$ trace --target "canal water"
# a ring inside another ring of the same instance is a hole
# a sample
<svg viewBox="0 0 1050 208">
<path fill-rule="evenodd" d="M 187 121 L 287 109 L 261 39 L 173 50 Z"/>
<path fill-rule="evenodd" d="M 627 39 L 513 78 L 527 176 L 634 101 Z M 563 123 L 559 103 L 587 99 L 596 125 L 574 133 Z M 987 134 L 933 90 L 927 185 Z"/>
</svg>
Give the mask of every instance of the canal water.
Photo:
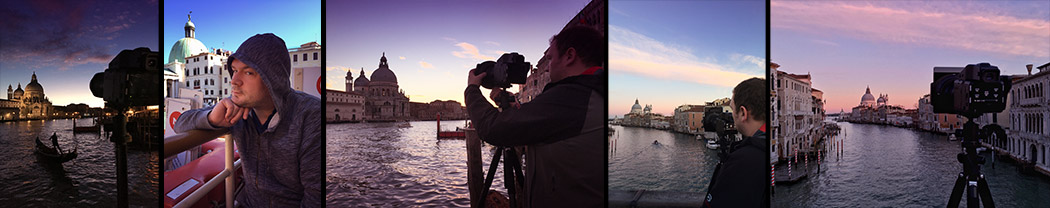
<svg viewBox="0 0 1050 208">
<path fill-rule="evenodd" d="M 72 134 L 72 119 L 61 120 L 0 122 L 0 148 L 0 181 L 0 206 L 39 207 L 112 207 L 117 203 L 116 169 L 114 145 L 108 139 L 95 134 Z M 128 160 L 129 206 L 154 207 L 159 204 L 159 161 L 157 151 L 128 150 Z M 73 160 L 59 164 L 45 162 L 35 154 L 35 138 L 40 137 L 46 144 L 51 145 L 49 138 L 55 132 L 63 149 L 71 149 L 74 145 L 78 145 L 78 157 Z M 80 119 L 77 123 L 84 125 L 91 123 L 91 119 Z"/>
<path fill-rule="evenodd" d="M 616 132 L 609 137 L 608 160 L 608 172 L 609 190 L 639 190 L 674 191 L 704 193 L 718 161 L 717 152 L 706 148 L 705 140 L 697 140 L 695 136 L 687 134 L 675 133 L 669 131 L 646 128 L 628 127 L 613 125 L 609 127 Z"/>
<path fill-rule="evenodd" d="M 412 127 L 401 127 L 396 123 L 356 123 L 330 124 L 326 125 L 327 137 L 327 206 L 332 207 L 359 207 L 372 206 L 395 207 L 469 207 L 469 194 L 467 186 L 467 154 L 464 139 L 436 139 L 436 121 L 418 121 L 409 123 Z M 483 170 L 487 171 L 493 153 L 491 145 L 483 145 L 482 150 Z M 506 194 L 502 181 L 502 163 L 498 169 L 492 188 Z M 447 131 L 464 126 L 464 121 L 441 121 L 442 129 Z"/>
<path fill-rule="evenodd" d="M 842 141 L 842 154 L 830 153 L 822 164 L 819 174 L 810 174 L 809 178 L 792 185 L 776 185 L 773 203 L 773 207 L 943 207 L 947 205 L 955 181 L 963 166 L 956 159 L 956 155 L 962 151 L 959 141 L 948 141 L 946 136 L 897 127 L 839 122 L 843 132 L 835 139 Z M 1040 176 L 1020 173 L 1016 164 L 1001 160 L 992 161 L 991 153 L 983 153 L 988 163 L 984 164 L 981 171 L 986 176 L 996 207 L 1050 207 L 1050 180 Z M 966 206 L 965 194 L 960 204 Z"/>
</svg>

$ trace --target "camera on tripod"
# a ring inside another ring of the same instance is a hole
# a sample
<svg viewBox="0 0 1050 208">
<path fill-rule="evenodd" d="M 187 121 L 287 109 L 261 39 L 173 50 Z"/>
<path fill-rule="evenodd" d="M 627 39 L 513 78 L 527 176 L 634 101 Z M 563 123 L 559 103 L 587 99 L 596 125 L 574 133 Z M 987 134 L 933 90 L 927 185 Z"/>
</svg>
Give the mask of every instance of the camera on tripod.
<svg viewBox="0 0 1050 208">
<path fill-rule="evenodd" d="M 140 106 L 159 105 L 161 101 L 161 87 L 159 83 L 161 79 L 160 58 L 159 52 L 154 52 L 144 47 L 131 50 L 122 50 L 109 64 L 109 68 L 103 72 L 95 74 L 90 82 L 90 90 L 94 96 L 104 99 L 108 104 L 119 108 L 131 106 Z"/>
<path fill-rule="evenodd" d="M 991 113 L 1004 111 L 1006 104 L 1006 98 L 1011 87 L 1011 81 L 1009 76 L 1000 76 L 1000 69 L 987 63 L 969 64 L 959 72 L 959 68 L 945 67 L 935 67 L 934 72 L 934 81 L 931 85 L 931 101 L 934 113 L 950 113 L 976 117 L 984 113 Z"/>
<path fill-rule="evenodd" d="M 721 157 L 727 154 L 729 149 L 730 149 L 729 144 L 737 140 L 736 136 L 739 132 L 735 127 L 732 113 L 728 112 L 723 112 L 723 106 L 710 106 L 705 108 L 704 117 L 702 120 L 702 126 L 705 132 L 715 132 L 717 136 L 716 143 L 720 146 L 719 151 Z"/>
<path fill-rule="evenodd" d="M 934 67 L 934 82 L 930 84 L 931 101 L 934 113 L 946 113 L 963 115 L 968 118 L 961 131 L 955 132 L 963 138 L 961 144 L 965 152 L 957 154 L 957 161 L 963 164 L 963 171 L 958 176 L 949 199 L 948 207 L 958 207 L 964 191 L 966 194 L 968 207 L 979 207 L 982 202 L 985 207 L 994 207 L 994 203 L 984 175 L 980 173 L 980 165 L 985 162 L 984 158 L 977 153 L 976 149 L 981 146 L 979 137 L 997 133 L 1002 136 L 1001 130 L 996 132 L 997 127 L 994 123 L 983 130 L 973 121 L 982 114 L 1002 112 L 1006 106 L 1006 99 L 1012 83 L 1009 76 L 1001 76 L 999 68 L 988 63 L 970 64 L 960 70 L 956 67 Z"/>
</svg>

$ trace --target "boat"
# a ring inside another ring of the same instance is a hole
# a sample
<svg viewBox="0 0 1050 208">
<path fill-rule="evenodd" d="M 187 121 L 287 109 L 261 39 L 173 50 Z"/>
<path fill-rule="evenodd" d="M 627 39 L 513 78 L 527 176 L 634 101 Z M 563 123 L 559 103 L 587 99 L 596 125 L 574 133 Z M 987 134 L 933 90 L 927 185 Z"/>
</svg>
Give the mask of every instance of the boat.
<svg viewBox="0 0 1050 208">
<path fill-rule="evenodd" d="M 46 146 L 43 142 L 39 141 L 39 137 L 35 139 L 36 145 L 36 153 L 41 156 L 50 160 L 55 161 L 62 163 L 69 161 L 77 157 L 77 150 L 78 146 L 75 145 L 73 150 L 65 152 L 60 152 L 54 148 Z"/>
<path fill-rule="evenodd" d="M 76 133 L 100 133 L 101 131 L 101 125 L 97 122 L 96 121 L 94 126 L 76 126 L 76 120 L 74 117 L 73 122 L 73 132 Z"/>
<path fill-rule="evenodd" d="M 440 122 L 441 124 L 440 114 L 438 114 L 437 117 L 437 135 L 436 135 L 438 139 L 465 139 L 466 135 L 464 130 L 460 128 L 458 128 L 454 131 L 442 131 L 441 129 Z M 464 126 L 470 126 L 469 122 Z"/>
<path fill-rule="evenodd" d="M 956 136 L 954 134 L 950 134 L 948 138 L 949 141 L 956 141 L 958 140 Z"/>
<path fill-rule="evenodd" d="M 712 149 L 718 149 L 720 145 L 713 139 L 709 140 L 708 140 L 707 144 L 707 148 Z"/>
</svg>

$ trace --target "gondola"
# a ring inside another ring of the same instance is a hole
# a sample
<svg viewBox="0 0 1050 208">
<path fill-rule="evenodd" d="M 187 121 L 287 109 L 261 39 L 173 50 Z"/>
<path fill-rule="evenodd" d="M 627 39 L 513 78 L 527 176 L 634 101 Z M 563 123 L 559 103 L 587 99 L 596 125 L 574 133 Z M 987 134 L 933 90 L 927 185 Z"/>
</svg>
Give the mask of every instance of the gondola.
<svg viewBox="0 0 1050 208">
<path fill-rule="evenodd" d="M 37 138 L 35 139 L 36 145 L 36 153 L 46 159 L 57 162 L 62 163 L 69 161 L 77 157 L 77 150 L 78 146 L 75 145 L 73 150 L 62 153 L 63 152 L 58 152 L 55 148 L 47 146 Z"/>
</svg>

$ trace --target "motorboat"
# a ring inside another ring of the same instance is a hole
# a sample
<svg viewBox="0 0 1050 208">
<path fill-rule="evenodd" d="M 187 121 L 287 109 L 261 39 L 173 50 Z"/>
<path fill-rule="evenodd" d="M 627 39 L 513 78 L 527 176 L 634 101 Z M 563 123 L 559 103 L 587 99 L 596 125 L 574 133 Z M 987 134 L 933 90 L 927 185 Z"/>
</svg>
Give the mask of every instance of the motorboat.
<svg viewBox="0 0 1050 208">
<path fill-rule="evenodd" d="M 712 149 L 718 149 L 720 145 L 713 139 L 707 141 L 707 148 Z"/>
</svg>

